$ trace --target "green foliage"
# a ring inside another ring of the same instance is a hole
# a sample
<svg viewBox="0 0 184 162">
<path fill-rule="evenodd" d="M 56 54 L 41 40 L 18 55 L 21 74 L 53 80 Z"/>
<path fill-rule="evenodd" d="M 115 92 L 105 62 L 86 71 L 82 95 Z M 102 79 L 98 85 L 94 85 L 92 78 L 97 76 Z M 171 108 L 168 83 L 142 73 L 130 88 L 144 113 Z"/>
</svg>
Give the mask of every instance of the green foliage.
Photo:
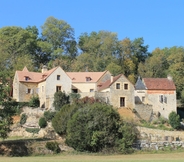
<svg viewBox="0 0 184 162">
<path fill-rule="evenodd" d="M 45 118 L 43 117 L 42 116 L 39 120 L 39 124 L 40 128 L 45 128 L 47 126 L 47 122 Z"/>
<path fill-rule="evenodd" d="M 133 122 L 129 123 L 124 121 L 124 122 L 121 123 L 119 127 L 118 133 L 119 139 L 118 139 L 116 144 L 120 152 L 124 154 L 132 153 L 133 152 L 132 145 L 135 140 L 136 140 L 137 136 L 137 131 L 135 127 L 135 124 Z"/>
<path fill-rule="evenodd" d="M 64 107 L 64 105 L 69 103 L 69 96 L 66 95 L 65 92 L 59 91 L 60 92 L 56 92 L 54 95 L 54 100 L 53 105 L 55 108 L 55 110 L 59 111 L 60 110 L 63 105 Z"/>
<path fill-rule="evenodd" d="M 49 111 L 45 111 L 44 114 L 44 118 L 45 116 L 46 121 L 52 121 L 52 120 L 54 117 L 56 113 L 56 112 Z"/>
<path fill-rule="evenodd" d="M 55 153 L 59 153 L 61 151 L 59 147 L 59 145 L 56 141 L 54 142 L 47 142 L 46 144 L 46 148 L 54 152 Z"/>
<path fill-rule="evenodd" d="M 30 98 L 29 105 L 31 107 L 39 107 L 40 105 L 40 101 L 38 96 L 33 96 Z"/>
<path fill-rule="evenodd" d="M 70 93 L 69 98 L 70 96 L 70 102 L 73 103 L 77 102 L 80 98 L 81 97 L 80 94 L 76 93 Z"/>
<path fill-rule="evenodd" d="M 65 135 L 66 134 L 67 126 L 68 121 L 70 120 L 73 114 L 76 110 L 78 108 L 77 105 L 71 104 L 73 105 L 67 104 L 68 105 L 64 105 L 59 112 L 58 111 L 52 120 L 52 125 L 54 129 L 57 133 L 61 135 Z"/>
<path fill-rule="evenodd" d="M 76 40 L 75 42 L 74 35 L 74 31 L 72 27 L 66 22 L 63 20 L 59 20 L 53 17 L 48 17 L 46 20 L 46 21 L 42 27 L 42 33 L 43 39 L 47 42 L 52 46 L 51 59 L 54 60 L 57 58 L 58 58 L 63 55 L 66 55 L 73 59 L 76 57 L 77 53 Z"/>
<path fill-rule="evenodd" d="M 41 130 L 38 128 L 26 128 L 25 130 L 30 133 L 37 134 L 39 134 L 37 133 Z"/>
<path fill-rule="evenodd" d="M 84 151 L 97 152 L 102 150 L 105 148 L 111 148 L 116 146 L 116 141 L 123 137 L 123 134 L 127 131 L 120 131 L 120 124 L 121 122 L 119 114 L 110 106 L 105 104 L 97 103 L 93 103 L 95 104 L 87 104 L 82 108 L 77 110 L 72 117 L 68 122 L 67 127 L 67 132 L 66 143 L 70 146 L 79 151 Z M 129 143 L 127 142 L 126 147 L 121 149 L 129 149 L 131 142 L 131 141 L 135 139 L 133 137 Z M 131 131 L 125 135 L 126 139 L 130 134 Z M 122 143 L 124 142 L 123 140 Z"/>
<path fill-rule="evenodd" d="M 178 116 L 176 112 L 171 112 L 169 115 L 169 122 L 171 126 L 175 129 L 179 129 L 181 125 L 180 123 L 180 119 L 179 114 Z"/>
<path fill-rule="evenodd" d="M 25 113 L 21 115 L 20 123 L 21 125 L 25 124 L 28 117 Z"/>
</svg>

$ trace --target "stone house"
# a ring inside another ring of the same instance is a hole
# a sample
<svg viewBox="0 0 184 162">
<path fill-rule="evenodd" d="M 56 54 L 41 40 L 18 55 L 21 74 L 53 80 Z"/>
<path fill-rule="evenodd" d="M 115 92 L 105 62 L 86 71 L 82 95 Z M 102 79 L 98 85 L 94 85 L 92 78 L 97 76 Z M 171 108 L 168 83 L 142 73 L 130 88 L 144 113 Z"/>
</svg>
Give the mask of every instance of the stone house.
<svg viewBox="0 0 184 162">
<path fill-rule="evenodd" d="M 48 108 L 52 108 L 52 104 L 54 99 L 54 93 L 58 91 L 65 91 L 66 93 L 70 93 L 71 91 L 71 80 L 67 74 L 59 67 L 54 68 L 50 70 L 49 70 L 44 66 L 41 73 L 35 72 L 30 72 L 26 67 L 21 71 L 16 71 L 15 74 L 13 84 L 13 97 L 16 101 L 21 102 L 28 102 L 32 96 L 34 96 L 38 95 L 40 100 L 40 106 L 43 107 Z"/>
<path fill-rule="evenodd" d="M 35 72 L 30 72 L 26 67 L 21 71 L 16 71 L 15 74 L 13 84 L 13 97 L 16 101 L 21 102 L 27 102 L 30 100 L 31 96 L 38 95 L 40 100 L 40 106 L 47 108 L 52 108 L 52 104 L 54 99 L 54 93 L 58 91 L 64 91 L 68 94 L 72 92 L 73 93 L 79 93 L 83 97 L 87 96 L 92 97 L 103 99 L 105 102 L 110 104 L 118 108 L 123 107 L 134 108 L 134 87 L 128 79 L 122 74 L 115 77 L 113 77 L 109 71 L 99 72 L 65 72 L 59 67 L 54 68 L 49 70 L 44 66 L 41 73 Z"/>
<path fill-rule="evenodd" d="M 106 100 L 109 101 L 107 102 L 117 108 L 128 108 L 132 109 L 135 107 L 134 94 L 135 89 L 133 84 L 122 74 L 119 75 L 114 77 L 112 75 L 111 78 L 105 82 L 98 84 L 98 96 L 100 97 L 106 96 Z"/>
<path fill-rule="evenodd" d="M 143 103 L 141 104 L 147 105 L 151 105 L 154 113 L 162 116 L 166 118 L 168 118 L 169 114 L 173 111 L 176 112 L 176 88 L 174 83 L 171 77 L 169 76 L 166 78 L 142 78 L 142 81 L 139 77 L 135 85 L 135 103 L 138 104 Z"/>
</svg>

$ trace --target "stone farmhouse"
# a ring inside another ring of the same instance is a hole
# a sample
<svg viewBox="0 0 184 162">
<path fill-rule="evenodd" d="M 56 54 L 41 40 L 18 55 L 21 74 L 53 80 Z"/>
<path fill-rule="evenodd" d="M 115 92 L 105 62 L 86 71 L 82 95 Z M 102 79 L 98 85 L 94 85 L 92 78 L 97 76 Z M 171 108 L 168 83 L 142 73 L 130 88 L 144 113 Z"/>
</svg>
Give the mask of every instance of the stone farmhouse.
<svg viewBox="0 0 184 162">
<path fill-rule="evenodd" d="M 80 93 L 81 98 L 86 96 L 91 97 L 98 98 L 111 105 L 116 108 L 127 108 L 132 110 L 136 108 L 136 104 L 146 104 L 152 105 L 153 110 L 158 112 L 165 117 L 168 117 L 168 114 L 172 111 L 176 111 L 176 89 L 172 80 L 164 79 L 157 79 L 155 82 L 153 78 L 148 80 L 145 79 L 141 80 L 139 78 L 135 86 L 122 74 L 113 77 L 109 71 L 99 72 L 66 72 L 60 67 L 56 67 L 48 71 L 46 66 L 43 65 L 42 72 L 30 72 L 26 67 L 21 71 L 16 71 L 15 74 L 13 84 L 13 97 L 16 101 L 21 102 L 28 102 L 33 95 L 38 95 L 40 100 L 40 107 L 49 109 L 53 109 L 54 94 L 59 91 L 63 91 L 67 94 L 74 93 Z M 157 88 L 155 83 L 158 83 Z"/>
<path fill-rule="evenodd" d="M 170 112 L 175 111 L 176 113 L 176 88 L 174 83 L 171 77 L 169 76 L 166 78 L 142 78 L 142 81 L 139 77 L 135 85 L 135 103 L 142 103 L 146 105 L 151 105 L 154 112 L 155 113 L 162 116 L 166 118 L 168 118 Z"/>
</svg>

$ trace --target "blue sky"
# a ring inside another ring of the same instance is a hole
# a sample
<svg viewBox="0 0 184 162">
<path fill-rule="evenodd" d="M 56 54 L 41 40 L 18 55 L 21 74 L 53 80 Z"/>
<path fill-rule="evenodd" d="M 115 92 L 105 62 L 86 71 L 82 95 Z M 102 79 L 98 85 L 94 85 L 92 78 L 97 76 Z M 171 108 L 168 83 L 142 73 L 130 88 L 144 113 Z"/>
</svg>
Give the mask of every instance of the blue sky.
<svg viewBox="0 0 184 162">
<path fill-rule="evenodd" d="M 50 16 L 54 16 L 55 18 L 64 20 L 74 28 L 76 40 L 80 35 L 80 34 L 85 32 L 89 33 L 93 31 L 99 32 L 97 31 L 103 30 L 117 33 L 119 40 L 121 40 L 127 37 L 132 40 L 143 36 L 145 45 L 149 45 L 149 52 L 153 51 L 157 47 L 161 48 L 176 46 L 184 46 L 184 1 L 182 0 L 0 0 L 0 28 L 7 26 L 20 26 L 24 28 L 29 25 L 31 26 L 36 25 L 39 29 L 43 25 L 46 19 Z"/>
</svg>

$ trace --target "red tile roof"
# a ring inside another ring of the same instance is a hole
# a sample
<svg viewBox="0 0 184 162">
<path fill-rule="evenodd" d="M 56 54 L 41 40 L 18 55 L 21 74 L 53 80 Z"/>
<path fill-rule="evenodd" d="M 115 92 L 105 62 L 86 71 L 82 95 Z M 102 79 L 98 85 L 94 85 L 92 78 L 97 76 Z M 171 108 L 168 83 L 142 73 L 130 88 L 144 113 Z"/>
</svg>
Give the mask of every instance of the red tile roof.
<svg viewBox="0 0 184 162">
<path fill-rule="evenodd" d="M 145 84 L 146 88 L 152 90 L 176 90 L 176 89 L 175 85 L 173 81 L 166 78 L 144 78 L 142 79 L 144 84 Z"/>
<path fill-rule="evenodd" d="M 119 74 L 118 76 L 113 77 L 113 81 L 111 83 L 111 79 L 107 80 L 106 82 L 102 83 L 99 85 L 98 84 L 99 88 L 98 90 L 100 91 L 104 89 L 109 88 L 114 82 L 120 78 L 123 74 Z"/>
<path fill-rule="evenodd" d="M 91 83 L 95 83 L 107 72 L 105 71 L 103 72 L 66 72 L 66 73 L 71 79 L 73 83 L 82 83 L 86 82 L 84 83 L 88 82 Z M 88 79 L 88 81 L 85 80 Z"/>
<path fill-rule="evenodd" d="M 51 74 L 57 69 L 57 67 L 43 73 L 35 72 L 29 72 L 25 66 L 24 69 L 21 71 L 16 71 L 16 72 L 18 76 L 19 81 L 22 82 L 31 82 L 36 83 L 46 80 L 50 75 Z"/>
</svg>

